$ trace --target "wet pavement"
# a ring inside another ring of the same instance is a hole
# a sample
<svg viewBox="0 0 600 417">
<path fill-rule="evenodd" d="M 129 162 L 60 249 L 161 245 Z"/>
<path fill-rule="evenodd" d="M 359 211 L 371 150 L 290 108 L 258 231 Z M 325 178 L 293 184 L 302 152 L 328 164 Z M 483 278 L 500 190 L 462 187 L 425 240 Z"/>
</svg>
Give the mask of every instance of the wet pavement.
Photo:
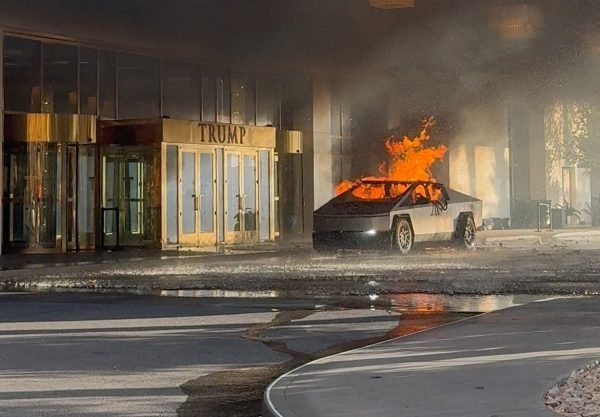
<svg viewBox="0 0 600 417">
<path fill-rule="evenodd" d="M 381 337 L 398 326 L 400 316 L 398 312 L 371 309 L 362 301 L 363 309 L 346 310 L 329 300 L 269 298 L 256 297 L 236 298 L 218 297 L 202 298 L 139 296 L 128 294 L 0 293 L 0 416 L 13 417 L 66 416 L 174 416 L 187 398 L 179 385 L 220 371 L 285 363 L 291 359 L 290 353 L 270 347 L 268 341 L 284 346 L 289 337 L 298 336 L 293 346 L 310 353 L 333 345 L 377 336 Z M 296 329 L 284 328 L 281 333 L 262 334 L 282 312 L 292 312 L 309 320 Z M 318 324 L 327 326 L 325 339 L 312 331 Z M 266 385 L 259 387 L 258 400 Z"/>
<path fill-rule="evenodd" d="M 599 292 L 600 270 L 600 249 L 579 249 L 543 246 L 529 249 L 489 248 L 468 252 L 449 247 L 425 249 L 406 256 L 385 252 L 347 252 L 335 254 L 317 254 L 310 249 L 211 256 L 180 256 L 152 258 L 143 261 L 123 260 L 116 262 L 96 263 L 0 271 L 0 290 L 47 290 L 60 289 L 121 290 L 144 294 L 158 294 L 164 291 L 268 292 L 284 297 L 302 296 L 306 294 L 331 296 L 421 292 L 445 294 L 507 294 L 522 293 L 545 294 L 590 294 Z"/>
<path fill-rule="evenodd" d="M 553 299 L 541 302 L 534 302 L 477 316 L 412 335 L 318 360 L 293 371 L 277 380 L 265 393 L 265 415 L 281 417 L 295 416 L 316 417 L 391 415 L 411 417 L 440 416 L 463 416 L 467 417 L 498 416 L 549 417 L 556 415 L 543 404 L 545 392 L 576 369 L 600 357 L 600 297 Z"/>
</svg>

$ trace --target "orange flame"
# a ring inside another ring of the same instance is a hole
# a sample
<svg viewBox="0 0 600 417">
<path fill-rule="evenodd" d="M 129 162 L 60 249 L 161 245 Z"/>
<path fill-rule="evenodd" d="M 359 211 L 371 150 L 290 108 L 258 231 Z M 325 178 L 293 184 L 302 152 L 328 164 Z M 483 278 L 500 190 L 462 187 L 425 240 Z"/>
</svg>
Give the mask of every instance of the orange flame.
<svg viewBox="0 0 600 417">
<path fill-rule="evenodd" d="M 380 177 L 366 177 L 354 180 L 344 180 L 336 186 L 335 192 L 338 196 L 353 187 L 362 181 L 369 180 L 420 181 L 435 181 L 429 168 L 436 162 L 442 160 L 448 148 L 442 145 L 431 147 L 425 147 L 425 143 L 430 139 L 429 132 L 430 128 L 434 126 L 434 119 L 431 117 L 424 120 L 422 128 L 418 136 L 411 139 L 407 135 L 400 139 L 393 136 L 385 140 L 385 146 L 388 153 L 389 160 L 379 166 Z M 383 198 L 384 194 L 384 186 L 371 185 L 356 188 L 352 194 L 359 198 L 369 200 Z M 404 191 L 403 187 L 397 185 L 391 194 L 396 195 Z M 431 199 L 435 199 L 434 194 Z"/>
</svg>

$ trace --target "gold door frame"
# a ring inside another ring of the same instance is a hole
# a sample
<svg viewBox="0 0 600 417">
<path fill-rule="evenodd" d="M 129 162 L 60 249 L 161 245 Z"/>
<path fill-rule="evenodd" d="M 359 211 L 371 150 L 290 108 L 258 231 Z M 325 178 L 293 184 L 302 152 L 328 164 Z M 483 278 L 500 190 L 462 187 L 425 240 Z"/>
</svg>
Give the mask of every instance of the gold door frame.
<svg viewBox="0 0 600 417">
<path fill-rule="evenodd" d="M 217 217 L 217 148 L 204 146 L 193 145 L 169 144 L 163 142 L 161 148 L 161 199 L 162 203 L 161 218 L 161 244 L 163 249 L 172 248 L 190 248 L 202 246 L 215 246 L 217 242 L 217 232 L 219 225 Z M 183 152 L 195 153 L 195 187 L 194 194 L 200 197 L 195 203 L 197 208 L 194 215 L 195 233 L 183 234 L 183 170 L 182 156 Z M 177 242 L 169 243 L 167 235 L 167 164 L 167 150 L 169 146 L 174 146 L 177 155 L 176 190 Z M 212 200 L 213 209 L 211 213 L 213 227 L 211 232 L 202 232 L 202 198 L 201 194 L 202 178 L 202 165 L 201 158 L 202 154 L 210 154 L 212 159 L 211 179 L 212 183 Z"/>
<path fill-rule="evenodd" d="M 199 217 L 198 240 L 200 246 L 215 246 L 217 243 L 217 232 L 218 228 L 217 213 L 217 163 L 216 150 L 215 148 L 199 147 L 197 155 L 198 159 L 199 174 L 200 182 L 198 183 L 199 199 L 200 200 L 199 209 L 200 216 Z M 202 198 L 205 197 L 201 194 L 202 190 L 202 160 L 201 155 L 206 154 L 211 156 L 211 171 L 212 193 L 211 199 L 212 203 L 212 210 L 210 214 L 212 218 L 212 231 L 202 232 Z"/>
<path fill-rule="evenodd" d="M 199 181 L 200 177 L 199 170 L 198 152 L 196 148 L 179 146 L 178 149 L 178 197 L 178 241 L 180 247 L 197 247 L 199 242 L 198 238 L 200 222 L 199 217 L 200 217 L 197 199 L 199 192 Z M 194 157 L 194 164 L 193 168 L 194 174 L 194 188 L 192 196 L 194 200 L 193 208 L 194 220 L 194 230 L 190 233 L 185 233 L 183 226 L 184 206 L 183 195 L 184 191 L 183 186 L 184 179 L 183 166 L 183 158 L 184 154 L 192 154 Z"/>
<path fill-rule="evenodd" d="M 226 244 L 247 243 L 257 243 L 259 240 L 259 218 L 258 214 L 259 200 L 259 187 L 258 150 L 238 149 L 233 150 L 225 150 L 223 159 L 224 175 L 224 217 L 224 236 Z M 239 162 L 238 183 L 239 189 L 237 209 L 237 213 L 239 225 L 239 230 L 230 230 L 229 219 L 229 215 L 231 208 L 229 205 L 229 184 L 230 182 L 228 177 L 229 155 L 237 155 Z M 255 217 L 255 230 L 251 231 L 247 231 L 245 221 L 246 196 L 244 192 L 246 179 L 244 172 L 245 165 L 244 156 L 250 156 L 254 158 L 254 190 L 254 207 L 256 208 Z"/>
</svg>

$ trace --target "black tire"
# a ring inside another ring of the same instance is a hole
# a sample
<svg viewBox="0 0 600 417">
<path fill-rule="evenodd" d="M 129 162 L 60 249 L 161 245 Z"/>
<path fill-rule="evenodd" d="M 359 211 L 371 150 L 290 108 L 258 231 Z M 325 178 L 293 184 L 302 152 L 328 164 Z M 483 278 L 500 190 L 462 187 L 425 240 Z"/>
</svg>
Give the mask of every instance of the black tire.
<svg viewBox="0 0 600 417">
<path fill-rule="evenodd" d="M 456 239 L 458 244 L 460 248 L 467 250 L 474 250 L 476 245 L 476 229 L 474 221 L 471 215 L 461 215 L 458 222 L 457 226 Z"/>
<path fill-rule="evenodd" d="M 398 252 L 403 255 L 405 255 L 409 253 L 413 247 L 414 239 L 412 228 L 409 221 L 404 218 L 400 218 L 395 221 L 394 226 L 392 230 L 392 247 Z"/>
</svg>

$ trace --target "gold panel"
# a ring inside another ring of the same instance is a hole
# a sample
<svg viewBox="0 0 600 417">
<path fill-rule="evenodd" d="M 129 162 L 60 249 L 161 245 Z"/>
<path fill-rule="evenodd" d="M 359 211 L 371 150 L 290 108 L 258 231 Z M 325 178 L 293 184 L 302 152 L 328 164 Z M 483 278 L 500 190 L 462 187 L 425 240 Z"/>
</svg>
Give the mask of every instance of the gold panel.
<svg viewBox="0 0 600 417">
<path fill-rule="evenodd" d="M 277 152 L 280 154 L 299 154 L 303 153 L 303 140 L 302 131 L 297 131 L 288 130 L 284 131 L 279 131 L 277 135 Z"/>
<path fill-rule="evenodd" d="M 186 144 L 201 144 L 224 147 L 239 147 L 276 148 L 276 129 L 272 127 L 264 127 L 245 125 L 212 123 L 172 119 L 139 119 L 141 120 L 101 121 L 101 143 L 127 145 L 159 144 L 160 142 Z"/>
<path fill-rule="evenodd" d="M 28 113 L 24 114 L 5 114 L 4 119 L 4 134 L 6 142 L 63 142 L 92 143 L 96 142 L 96 116 L 87 115 L 54 114 L 36 113 Z"/>
<path fill-rule="evenodd" d="M 163 119 L 163 126 L 162 141 L 172 143 L 180 143 L 203 144 L 227 147 L 240 147 L 275 148 L 276 142 L 276 129 L 272 127 L 265 127 L 245 125 L 212 123 L 170 119 Z"/>
</svg>

